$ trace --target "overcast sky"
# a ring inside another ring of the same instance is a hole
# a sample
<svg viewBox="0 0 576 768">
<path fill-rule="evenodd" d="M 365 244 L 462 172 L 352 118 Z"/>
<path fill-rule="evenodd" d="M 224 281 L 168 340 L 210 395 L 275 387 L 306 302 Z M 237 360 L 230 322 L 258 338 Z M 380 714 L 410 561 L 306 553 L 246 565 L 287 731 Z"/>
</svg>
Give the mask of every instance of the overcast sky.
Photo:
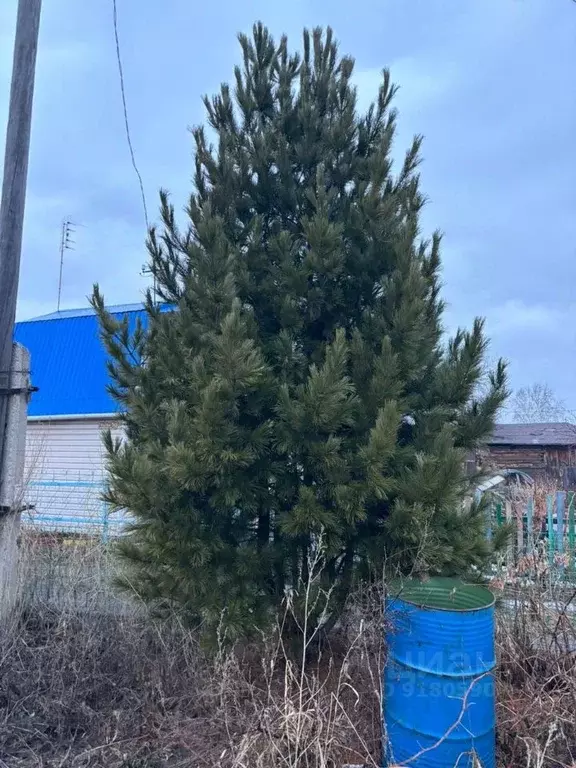
<svg viewBox="0 0 576 768">
<path fill-rule="evenodd" d="M 156 216 L 158 187 L 167 187 L 180 207 L 191 189 L 192 143 L 187 127 L 203 120 L 201 94 L 214 92 L 221 81 L 229 80 L 240 53 L 235 34 L 262 19 L 277 36 L 286 31 L 292 46 L 299 46 L 302 26 L 332 25 L 343 51 L 355 56 L 361 104 L 367 104 L 377 91 L 381 69 L 387 65 L 401 88 L 396 105 L 401 113 L 396 151 L 401 154 L 414 133 L 424 133 L 423 188 L 429 199 L 423 222 L 426 233 L 440 227 L 445 233 L 443 253 L 447 327 L 469 324 L 475 315 L 485 315 L 492 342 L 491 355 L 509 358 L 513 386 L 545 381 L 574 407 L 576 400 L 576 3 L 569 0 L 354 0 L 294 0 L 290 2 L 213 0 L 204 4 L 187 0 L 117 0 L 120 38 L 132 137 L 152 219 Z M 112 20 L 112 0 L 44 0 L 38 59 L 18 317 L 23 319 L 56 309 L 61 221 L 67 216 L 77 223 L 75 250 L 66 254 L 62 307 L 85 306 L 93 281 L 99 281 L 110 304 L 138 301 L 147 280 L 138 275 L 146 257 L 144 220 L 137 179 L 131 164 L 124 129 Z M 0 125 L 3 132 L 6 121 L 17 0 L 0 1 Z"/>
</svg>

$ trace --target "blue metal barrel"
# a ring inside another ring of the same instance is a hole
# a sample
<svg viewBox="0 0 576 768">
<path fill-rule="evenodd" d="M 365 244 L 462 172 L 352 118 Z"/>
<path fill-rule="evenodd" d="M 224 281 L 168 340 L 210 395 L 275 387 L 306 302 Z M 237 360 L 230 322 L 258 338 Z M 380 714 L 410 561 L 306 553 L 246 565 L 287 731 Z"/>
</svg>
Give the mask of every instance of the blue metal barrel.
<svg viewBox="0 0 576 768">
<path fill-rule="evenodd" d="M 424 582 L 409 580 L 393 585 L 386 602 L 387 659 L 384 674 L 384 766 L 401 764 L 416 768 L 496 768 L 495 749 L 495 701 L 493 671 L 495 664 L 494 621 L 494 597 L 488 589 L 449 578 L 434 578 Z"/>
</svg>

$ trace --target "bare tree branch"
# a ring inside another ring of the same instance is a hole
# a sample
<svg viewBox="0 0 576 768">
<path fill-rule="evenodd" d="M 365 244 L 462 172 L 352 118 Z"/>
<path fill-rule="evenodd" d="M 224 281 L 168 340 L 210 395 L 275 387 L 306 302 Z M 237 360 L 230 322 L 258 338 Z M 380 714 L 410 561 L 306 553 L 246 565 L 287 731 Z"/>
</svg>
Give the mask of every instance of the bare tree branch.
<svg viewBox="0 0 576 768">
<path fill-rule="evenodd" d="M 514 393 L 510 405 L 510 409 L 512 413 L 512 420 L 517 423 L 545 423 L 565 421 L 570 420 L 568 410 L 564 402 L 556 397 L 549 385 L 545 383 L 536 383 L 530 386 L 521 388 Z"/>
</svg>

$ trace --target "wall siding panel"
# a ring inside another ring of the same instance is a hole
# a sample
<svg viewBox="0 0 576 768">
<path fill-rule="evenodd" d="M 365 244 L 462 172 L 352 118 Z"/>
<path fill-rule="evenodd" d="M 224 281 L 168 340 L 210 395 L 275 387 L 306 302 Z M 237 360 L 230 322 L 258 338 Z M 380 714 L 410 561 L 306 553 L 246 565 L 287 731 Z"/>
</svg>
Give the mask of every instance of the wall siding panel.
<svg viewBox="0 0 576 768">
<path fill-rule="evenodd" d="M 27 441 L 24 492 L 24 502 L 34 508 L 24 514 L 24 522 L 42 529 L 64 531 L 96 532 L 103 535 L 116 529 L 123 521 L 123 515 L 109 515 L 101 498 L 105 476 L 105 452 L 102 442 L 102 431 L 110 426 L 116 436 L 122 436 L 122 429 L 118 422 L 113 420 L 79 419 L 70 420 L 30 421 L 27 428 Z"/>
</svg>

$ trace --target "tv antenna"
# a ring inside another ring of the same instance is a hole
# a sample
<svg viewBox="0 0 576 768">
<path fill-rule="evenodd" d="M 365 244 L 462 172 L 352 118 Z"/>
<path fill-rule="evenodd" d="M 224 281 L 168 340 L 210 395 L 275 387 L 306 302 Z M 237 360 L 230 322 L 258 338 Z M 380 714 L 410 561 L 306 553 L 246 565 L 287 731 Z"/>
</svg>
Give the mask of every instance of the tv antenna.
<svg viewBox="0 0 576 768">
<path fill-rule="evenodd" d="M 62 286 L 64 255 L 65 251 L 70 250 L 74 250 L 72 246 L 76 243 L 71 239 L 71 235 L 75 232 L 74 226 L 72 221 L 68 219 L 65 219 L 62 224 L 60 247 L 60 265 L 58 290 L 57 309 L 58 313 L 60 310 Z"/>
<path fill-rule="evenodd" d="M 141 269 L 140 275 L 143 276 L 153 275 L 153 288 L 152 290 L 153 302 L 156 306 L 157 300 L 157 286 L 156 277 L 151 268 L 148 264 L 144 264 Z"/>
</svg>

